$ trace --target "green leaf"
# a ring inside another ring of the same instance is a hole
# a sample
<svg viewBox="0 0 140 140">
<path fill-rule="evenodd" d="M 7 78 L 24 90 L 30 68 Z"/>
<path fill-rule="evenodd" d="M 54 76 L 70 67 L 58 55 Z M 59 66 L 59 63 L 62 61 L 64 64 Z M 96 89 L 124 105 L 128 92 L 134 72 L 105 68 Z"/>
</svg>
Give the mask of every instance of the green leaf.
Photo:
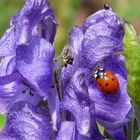
<svg viewBox="0 0 140 140">
<path fill-rule="evenodd" d="M 133 131 L 133 140 L 136 140 L 140 134 L 140 131 L 138 129 L 138 125 L 136 119 L 134 120 Z"/>
<path fill-rule="evenodd" d="M 127 22 L 125 22 L 124 27 L 125 32 L 124 41 L 124 52 L 126 59 L 126 66 L 128 73 L 128 81 L 127 88 L 128 92 L 132 99 L 134 110 L 135 115 L 137 119 L 139 125 L 140 127 L 140 45 L 137 38 L 136 33 L 136 32 L 131 24 Z"/>
<path fill-rule="evenodd" d="M 128 85 L 127 87 L 129 95 L 132 97 L 133 101 L 134 102 L 138 102 L 136 103 L 140 104 L 140 45 L 139 45 L 135 30 L 134 30 L 133 26 L 129 23 L 125 23 L 124 26 L 125 31 L 124 42 L 124 52 L 126 59 L 126 67 L 128 71 Z"/>
<path fill-rule="evenodd" d="M 4 115 L 0 115 L 0 129 L 2 129 L 6 121 L 6 116 Z"/>
<path fill-rule="evenodd" d="M 104 128 L 100 123 L 96 121 L 98 127 L 101 134 L 104 135 Z"/>
</svg>

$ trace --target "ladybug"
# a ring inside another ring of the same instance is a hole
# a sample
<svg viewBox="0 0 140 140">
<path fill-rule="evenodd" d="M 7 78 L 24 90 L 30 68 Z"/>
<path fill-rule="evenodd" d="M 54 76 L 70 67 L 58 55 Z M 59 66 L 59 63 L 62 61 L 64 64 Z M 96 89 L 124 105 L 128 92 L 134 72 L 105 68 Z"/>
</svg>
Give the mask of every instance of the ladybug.
<svg viewBox="0 0 140 140">
<path fill-rule="evenodd" d="M 105 71 L 105 69 L 103 68 L 95 70 L 94 69 L 93 76 L 92 74 L 94 80 L 95 80 L 98 86 L 104 93 L 110 94 L 114 95 L 112 94 L 116 94 L 119 89 L 119 82 L 116 76 L 110 71 Z"/>
</svg>

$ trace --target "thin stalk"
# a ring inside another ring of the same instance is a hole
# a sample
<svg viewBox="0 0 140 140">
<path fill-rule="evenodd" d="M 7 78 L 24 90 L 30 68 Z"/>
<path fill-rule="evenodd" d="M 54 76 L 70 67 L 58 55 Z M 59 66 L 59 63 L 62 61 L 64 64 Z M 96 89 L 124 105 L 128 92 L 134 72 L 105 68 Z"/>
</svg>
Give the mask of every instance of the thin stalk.
<svg viewBox="0 0 140 140">
<path fill-rule="evenodd" d="M 59 79 L 59 78 L 58 74 L 59 75 L 55 70 L 54 75 L 54 77 L 57 90 L 59 99 L 61 102 L 62 98 L 61 91 Z"/>
<path fill-rule="evenodd" d="M 132 113 L 130 121 L 128 124 L 127 129 L 127 140 L 133 140 L 133 129 L 134 121 L 134 117 Z"/>
<path fill-rule="evenodd" d="M 138 123 L 139 129 L 140 131 L 140 103 L 138 102 L 133 102 L 134 112 L 136 119 Z"/>
</svg>

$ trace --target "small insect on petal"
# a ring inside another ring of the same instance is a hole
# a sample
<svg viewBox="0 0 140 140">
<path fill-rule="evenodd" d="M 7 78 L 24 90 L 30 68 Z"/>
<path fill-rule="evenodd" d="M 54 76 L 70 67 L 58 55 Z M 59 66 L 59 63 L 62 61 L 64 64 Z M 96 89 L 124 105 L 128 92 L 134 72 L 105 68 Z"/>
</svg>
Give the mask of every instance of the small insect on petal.
<svg viewBox="0 0 140 140">
<path fill-rule="evenodd" d="M 104 9 L 107 10 L 112 10 L 112 7 L 107 3 L 105 4 L 104 5 Z"/>
<path fill-rule="evenodd" d="M 67 63 L 68 64 L 72 65 L 73 63 L 73 58 L 72 53 L 70 49 L 71 48 L 66 47 L 65 49 L 64 47 L 64 51 L 63 49 L 61 56 L 62 54 L 62 58 L 65 62 L 66 61 L 65 67 L 67 67 Z"/>
</svg>

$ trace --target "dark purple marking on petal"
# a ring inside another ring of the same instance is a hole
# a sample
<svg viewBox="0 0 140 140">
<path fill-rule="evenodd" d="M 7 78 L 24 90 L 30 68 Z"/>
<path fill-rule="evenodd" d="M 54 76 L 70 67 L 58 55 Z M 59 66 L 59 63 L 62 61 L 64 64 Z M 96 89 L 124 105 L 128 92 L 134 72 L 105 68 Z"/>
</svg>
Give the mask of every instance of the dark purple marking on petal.
<svg viewBox="0 0 140 140">
<path fill-rule="evenodd" d="M 16 60 L 17 68 L 19 72 L 28 82 L 32 87 L 33 85 L 33 89 L 38 91 L 39 94 L 44 97 L 46 96 L 50 87 L 51 87 L 53 75 L 53 71 L 52 66 L 54 54 L 54 49 L 52 45 L 45 40 L 37 37 L 35 37 L 29 45 L 22 45 L 17 48 Z"/>
<path fill-rule="evenodd" d="M 0 85 L 0 94 L 1 92 L 0 97 L 0 114 L 7 114 L 7 113 L 13 104 L 20 101 L 27 101 L 31 103 L 32 105 L 37 106 L 38 103 L 41 98 L 37 93 L 36 95 L 33 91 L 34 96 L 32 96 L 31 97 L 29 88 L 26 92 L 23 93 L 24 90 L 28 88 L 26 86 L 22 84 L 22 78 L 21 80 L 17 80 L 9 83 L 9 84 L 4 85 Z"/>
</svg>

